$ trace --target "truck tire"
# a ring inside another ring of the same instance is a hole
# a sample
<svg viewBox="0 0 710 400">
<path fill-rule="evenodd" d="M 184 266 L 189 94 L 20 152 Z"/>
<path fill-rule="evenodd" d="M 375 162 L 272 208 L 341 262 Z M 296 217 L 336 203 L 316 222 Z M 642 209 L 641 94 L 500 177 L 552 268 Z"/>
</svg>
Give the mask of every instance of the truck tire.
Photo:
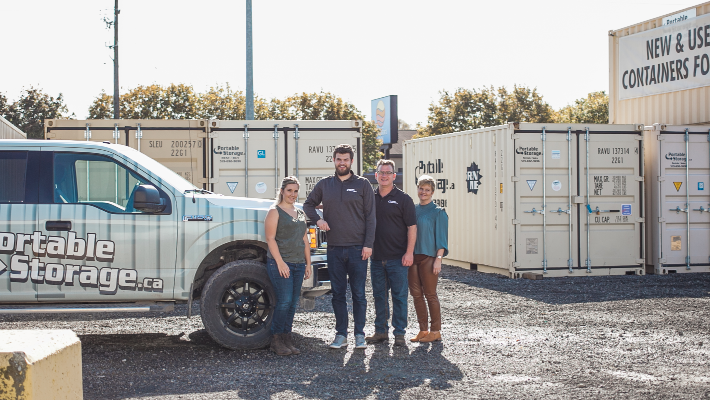
<svg viewBox="0 0 710 400">
<path fill-rule="evenodd" d="M 206 330 L 213 340 L 222 346 L 231 349 L 257 349 L 266 347 L 270 341 L 270 330 L 276 298 L 274 291 L 267 273 L 265 264 L 254 260 L 237 260 L 224 265 L 211 276 L 203 289 L 200 303 L 202 320 Z"/>
</svg>

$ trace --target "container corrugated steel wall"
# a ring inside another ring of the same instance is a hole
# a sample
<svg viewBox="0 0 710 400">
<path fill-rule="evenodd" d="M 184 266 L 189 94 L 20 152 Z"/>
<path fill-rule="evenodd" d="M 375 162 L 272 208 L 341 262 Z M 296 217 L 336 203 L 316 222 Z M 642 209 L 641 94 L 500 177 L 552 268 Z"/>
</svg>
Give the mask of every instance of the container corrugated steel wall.
<svg viewBox="0 0 710 400">
<path fill-rule="evenodd" d="M 45 123 L 45 139 L 60 140 L 72 140 L 102 142 L 107 142 L 125 145 L 138 150 L 156 160 L 177 173 L 198 187 L 207 189 L 208 180 L 205 170 L 209 160 L 207 126 L 207 120 L 133 120 L 129 119 L 121 120 L 69 120 L 47 119 Z"/>
<path fill-rule="evenodd" d="M 4 118 L 0 115 L 0 139 L 26 139 L 26 134 L 19 129 Z"/>
<path fill-rule="evenodd" d="M 703 124 L 710 123 L 710 86 L 623 100 L 618 100 L 619 88 L 617 78 L 618 74 L 619 38 L 650 30 L 662 26 L 663 18 L 677 13 L 673 12 L 666 15 L 621 29 L 609 31 L 609 124 L 618 124 L 641 123 L 649 126 L 656 123 L 660 123 L 680 125 Z M 688 8 L 681 11 L 695 8 L 697 16 L 710 14 L 710 1 L 697 6 Z"/>
<path fill-rule="evenodd" d="M 431 175 L 438 182 L 433 201 L 447 210 L 449 217 L 449 248 L 448 263 L 464 267 L 475 266 L 481 271 L 502 273 L 517 278 L 525 271 L 542 272 L 546 269 L 550 276 L 572 276 L 643 273 L 643 238 L 642 125 L 594 125 L 530 124 L 520 123 L 406 141 L 404 145 L 404 190 L 416 199 L 416 179 L 423 174 Z M 590 220 L 590 269 L 586 268 L 586 155 L 586 143 L 589 143 L 590 206 L 602 208 Z M 542 204 L 546 195 L 547 228 L 543 229 Z M 543 267 L 543 248 L 548 251 L 544 259 L 548 261 Z M 586 128 L 590 131 L 589 142 L 585 140 Z M 546 162 L 543 175 L 542 153 Z M 547 146 L 543 153 L 543 135 Z"/>
<path fill-rule="evenodd" d="M 647 192 L 646 200 L 648 213 L 647 234 L 647 268 L 658 274 L 696 272 L 710 272 L 710 125 L 677 126 L 656 124 L 646 127 L 645 147 Z"/>
</svg>

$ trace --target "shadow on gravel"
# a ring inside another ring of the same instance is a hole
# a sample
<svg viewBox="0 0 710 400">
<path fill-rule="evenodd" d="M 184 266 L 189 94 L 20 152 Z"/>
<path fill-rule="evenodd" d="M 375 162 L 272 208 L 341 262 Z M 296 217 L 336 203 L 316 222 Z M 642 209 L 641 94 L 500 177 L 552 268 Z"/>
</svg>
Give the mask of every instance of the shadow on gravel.
<svg viewBox="0 0 710 400">
<path fill-rule="evenodd" d="M 515 295 L 542 302 L 557 305 L 579 303 L 662 298 L 695 298 L 710 297 L 710 273 L 630 276 L 604 276 L 545 278 L 541 280 L 511 279 L 500 275 L 477 272 L 451 266 L 444 266 L 441 273 L 441 278 L 479 288 Z"/>
<path fill-rule="evenodd" d="M 304 353 L 298 356 L 280 357 L 265 350 L 245 351 L 230 351 L 217 346 L 202 329 L 186 335 L 149 334 L 119 334 L 81 335 L 83 358 L 84 392 L 86 399 L 118 399 L 153 396 L 174 396 L 223 392 L 230 392 L 242 398 L 253 399 L 295 394 L 307 398 L 351 399 L 369 397 L 393 399 L 416 396 L 418 388 L 440 390 L 452 387 L 452 382 L 463 379 L 464 373 L 443 355 L 444 344 L 439 343 L 413 345 L 406 348 L 393 348 L 386 344 L 371 345 L 367 351 L 354 350 L 351 342 L 349 350 L 332 350 L 327 348 L 321 338 L 296 336 L 296 343 Z"/>
</svg>

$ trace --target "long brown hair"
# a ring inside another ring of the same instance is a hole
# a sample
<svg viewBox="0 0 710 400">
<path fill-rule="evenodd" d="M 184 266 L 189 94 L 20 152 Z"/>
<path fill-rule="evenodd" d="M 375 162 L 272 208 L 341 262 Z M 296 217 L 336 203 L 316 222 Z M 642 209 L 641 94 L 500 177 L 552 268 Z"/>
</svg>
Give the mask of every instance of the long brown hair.
<svg viewBox="0 0 710 400">
<path fill-rule="evenodd" d="M 276 201 L 275 205 L 276 205 L 280 204 L 283 200 L 283 191 L 287 185 L 292 184 L 297 184 L 300 190 L 300 183 L 298 179 L 296 177 L 292 176 L 288 176 L 284 178 L 283 178 L 280 189 L 277 192 Z"/>
</svg>

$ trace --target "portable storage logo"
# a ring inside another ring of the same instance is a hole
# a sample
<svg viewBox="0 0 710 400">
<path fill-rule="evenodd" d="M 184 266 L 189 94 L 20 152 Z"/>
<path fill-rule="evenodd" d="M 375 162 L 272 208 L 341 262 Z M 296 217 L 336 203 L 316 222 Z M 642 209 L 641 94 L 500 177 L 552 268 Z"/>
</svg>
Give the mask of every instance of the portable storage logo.
<svg viewBox="0 0 710 400">
<path fill-rule="evenodd" d="M 470 193 L 477 194 L 482 176 L 479 168 L 475 162 L 472 162 L 471 166 L 467 167 L 466 176 L 467 192 Z"/>
<path fill-rule="evenodd" d="M 40 257 L 63 259 L 93 261 L 113 263 L 116 250 L 114 241 L 97 239 L 96 233 L 88 233 L 86 239 L 79 237 L 71 230 L 66 238 L 59 236 L 45 236 L 38 230 L 32 234 L 0 232 L 0 254 L 12 254 L 9 267 L 9 276 L 11 282 L 25 283 L 30 279 L 32 283 L 39 284 L 74 286 L 76 282 L 81 287 L 99 289 L 99 293 L 105 295 L 115 295 L 118 289 L 132 291 L 163 291 L 163 280 L 158 278 L 144 278 L 142 282 L 138 282 L 138 271 L 134 269 L 125 269 L 108 267 L 100 268 L 94 266 L 40 262 Z M 0 261 L 0 276 L 8 269 L 7 265 Z M 25 249 L 28 244 L 31 250 L 27 254 Z"/>
</svg>

